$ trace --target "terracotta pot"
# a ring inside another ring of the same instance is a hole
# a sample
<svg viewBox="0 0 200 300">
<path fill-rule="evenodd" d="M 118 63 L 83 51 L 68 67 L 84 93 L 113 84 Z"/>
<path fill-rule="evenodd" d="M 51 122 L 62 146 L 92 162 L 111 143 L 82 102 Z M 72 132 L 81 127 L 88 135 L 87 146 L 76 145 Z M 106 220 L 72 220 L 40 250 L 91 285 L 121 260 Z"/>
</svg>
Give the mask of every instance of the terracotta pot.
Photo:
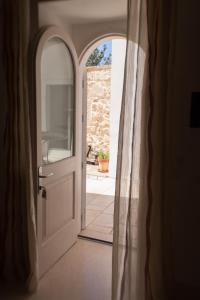
<svg viewBox="0 0 200 300">
<path fill-rule="evenodd" d="M 108 171 L 109 164 L 109 160 L 107 159 L 99 159 L 98 157 L 99 166 L 98 171 L 101 172 L 108 172 L 109 170 Z"/>
</svg>

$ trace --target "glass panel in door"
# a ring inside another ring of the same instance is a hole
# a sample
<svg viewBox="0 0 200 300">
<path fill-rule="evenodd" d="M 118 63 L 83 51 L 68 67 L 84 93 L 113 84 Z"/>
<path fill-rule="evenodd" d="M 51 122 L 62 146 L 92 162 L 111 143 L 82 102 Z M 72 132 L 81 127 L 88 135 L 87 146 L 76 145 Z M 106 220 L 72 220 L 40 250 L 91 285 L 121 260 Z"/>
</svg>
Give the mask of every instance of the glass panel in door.
<svg viewBox="0 0 200 300">
<path fill-rule="evenodd" d="M 42 164 L 44 165 L 56 162 L 74 156 L 74 130 L 75 114 L 74 71 L 72 58 L 70 53 L 64 42 L 58 38 L 52 38 L 46 42 L 42 56 L 41 70 L 42 78 L 42 86 L 41 121 L 42 141 L 41 139 L 42 153 Z"/>
</svg>

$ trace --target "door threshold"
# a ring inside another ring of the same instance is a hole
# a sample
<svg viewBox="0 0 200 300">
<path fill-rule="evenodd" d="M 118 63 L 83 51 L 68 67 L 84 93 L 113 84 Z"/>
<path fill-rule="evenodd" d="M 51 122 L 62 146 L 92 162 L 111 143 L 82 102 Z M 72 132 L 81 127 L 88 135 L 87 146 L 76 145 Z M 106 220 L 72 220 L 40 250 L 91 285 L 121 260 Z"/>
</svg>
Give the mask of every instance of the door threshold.
<svg viewBox="0 0 200 300">
<path fill-rule="evenodd" d="M 100 243 L 106 244 L 112 246 L 113 244 L 113 242 L 108 241 L 96 238 L 95 238 L 88 236 L 79 234 L 78 237 L 78 238 L 87 240 L 95 242 Z"/>
</svg>

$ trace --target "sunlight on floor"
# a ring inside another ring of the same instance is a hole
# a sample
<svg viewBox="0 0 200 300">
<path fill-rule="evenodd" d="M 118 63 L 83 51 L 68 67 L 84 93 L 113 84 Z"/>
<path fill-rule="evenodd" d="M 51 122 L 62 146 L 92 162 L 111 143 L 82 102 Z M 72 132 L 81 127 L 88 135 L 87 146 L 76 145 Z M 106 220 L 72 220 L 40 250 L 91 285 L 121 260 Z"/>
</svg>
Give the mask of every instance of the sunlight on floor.
<svg viewBox="0 0 200 300">
<path fill-rule="evenodd" d="M 0 299 L 5 300 L 111 300 L 111 286 L 112 252 L 112 247 L 108 245 L 88 241 L 79 239 L 77 243 L 59 260 L 41 280 L 37 293 L 27 296 L 16 294 L 10 290 L 2 294 Z"/>
<path fill-rule="evenodd" d="M 106 241 L 111 242 L 113 241 L 113 225 L 114 203 L 115 183 L 115 179 L 106 176 L 106 174 L 101 175 L 97 171 L 95 176 L 93 171 L 91 175 L 91 169 L 89 174 L 87 174 L 87 181 L 86 192 L 87 190 L 86 199 L 86 229 L 81 232 L 81 235 Z"/>
</svg>

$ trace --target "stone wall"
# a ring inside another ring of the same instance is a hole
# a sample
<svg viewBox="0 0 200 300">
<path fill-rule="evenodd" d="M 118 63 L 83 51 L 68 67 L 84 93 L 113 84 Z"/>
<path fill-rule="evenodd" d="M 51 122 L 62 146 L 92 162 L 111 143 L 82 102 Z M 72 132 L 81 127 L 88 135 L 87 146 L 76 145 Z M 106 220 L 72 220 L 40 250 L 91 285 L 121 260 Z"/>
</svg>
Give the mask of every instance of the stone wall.
<svg viewBox="0 0 200 300">
<path fill-rule="evenodd" d="M 111 89 L 111 65 L 101 66 L 87 67 L 87 144 L 92 146 L 92 148 L 95 152 L 101 149 L 104 151 L 109 151 L 110 129 L 110 111 Z"/>
</svg>

